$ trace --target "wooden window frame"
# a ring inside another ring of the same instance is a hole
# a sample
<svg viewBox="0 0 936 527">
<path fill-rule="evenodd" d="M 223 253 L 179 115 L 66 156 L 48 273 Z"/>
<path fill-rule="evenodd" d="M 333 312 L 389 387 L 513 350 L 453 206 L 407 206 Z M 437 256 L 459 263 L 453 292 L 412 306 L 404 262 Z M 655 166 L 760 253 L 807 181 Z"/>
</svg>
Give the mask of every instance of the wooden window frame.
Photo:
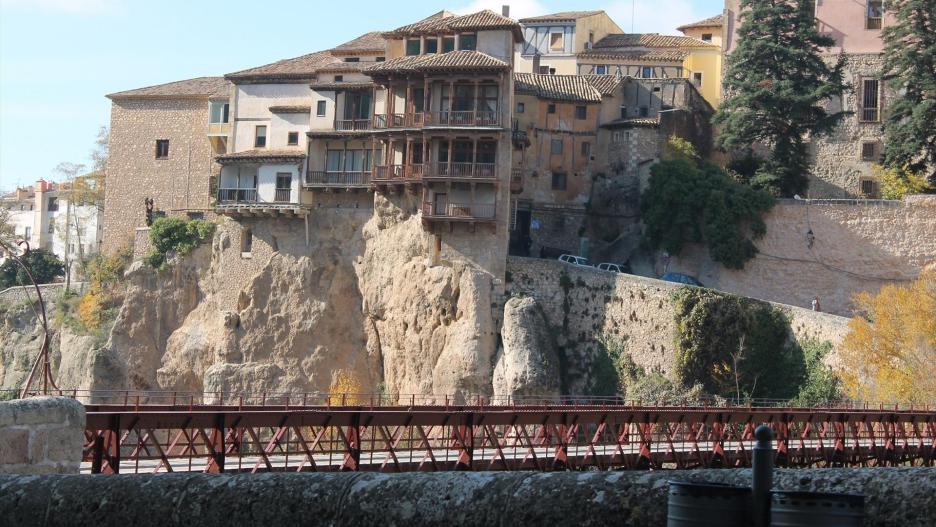
<svg viewBox="0 0 936 527">
<path fill-rule="evenodd" d="M 575 108 L 575 120 L 587 120 L 588 116 L 587 105 L 577 105 Z"/>
<path fill-rule="evenodd" d="M 885 2 L 882 0 L 867 0 L 865 10 L 865 30 L 879 30 L 883 29 L 883 22 L 885 10 Z M 872 3 L 880 4 L 880 16 L 872 17 L 871 14 L 871 9 Z"/>
<path fill-rule="evenodd" d="M 254 148 L 267 148 L 267 135 L 268 129 L 267 125 L 256 125 L 255 127 Z M 263 131 L 263 136 L 260 135 L 261 128 Z"/>
<path fill-rule="evenodd" d="M 169 139 L 157 139 L 155 149 L 155 159 L 160 160 L 169 159 Z M 164 148 L 160 147 L 164 146 Z"/>
</svg>

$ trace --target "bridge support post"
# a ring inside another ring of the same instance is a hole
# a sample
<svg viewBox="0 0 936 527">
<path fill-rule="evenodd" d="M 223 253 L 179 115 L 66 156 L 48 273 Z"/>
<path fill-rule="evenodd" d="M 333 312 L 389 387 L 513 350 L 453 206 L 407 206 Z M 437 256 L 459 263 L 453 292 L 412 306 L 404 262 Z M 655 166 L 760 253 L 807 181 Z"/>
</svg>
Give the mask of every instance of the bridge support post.
<svg viewBox="0 0 936 527">
<path fill-rule="evenodd" d="M 206 472 L 213 473 L 223 473 L 225 464 L 225 452 L 224 427 L 225 425 L 223 413 L 218 413 L 215 419 L 215 425 L 210 437 L 213 453 L 212 458 L 206 468 Z"/>
</svg>

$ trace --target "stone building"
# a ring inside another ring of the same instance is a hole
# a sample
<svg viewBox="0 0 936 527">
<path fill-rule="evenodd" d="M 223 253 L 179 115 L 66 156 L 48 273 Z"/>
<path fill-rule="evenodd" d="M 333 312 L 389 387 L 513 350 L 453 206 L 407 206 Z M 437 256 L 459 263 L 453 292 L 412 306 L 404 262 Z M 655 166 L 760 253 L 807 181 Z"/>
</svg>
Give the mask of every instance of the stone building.
<svg viewBox="0 0 936 527">
<path fill-rule="evenodd" d="M 624 32 L 604 11 L 595 11 L 568 11 L 526 18 L 519 20 L 523 30 L 524 40 L 518 51 L 516 59 L 516 71 L 523 73 L 571 75 L 579 73 L 577 54 L 590 50 L 595 43 L 611 34 Z"/>
<path fill-rule="evenodd" d="M 640 192 L 648 179 L 650 166 L 659 159 L 664 145 L 670 136 L 675 135 L 690 140 L 703 155 L 711 149 L 711 133 L 708 121 L 713 109 L 688 79 L 638 79 L 608 75 L 541 75 L 515 74 L 515 101 L 513 127 L 514 156 L 511 189 L 514 208 L 511 219 L 511 254 L 554 255 L 561 252 L 588 253 L 589 245 L 597 254 L 624 260 L 635 242 Z"/>
<path fill-rule="evenodd" d="M 108 95 L 112 102 L 108 161 L 106 167 L 103 248 L 104 253 L 112 253 L 133 244 L 136 229 L 145 226 L 146 211 L 144 199 L 153 198 L 155 215 L 186 214 L 191 217 L 200 217 L 211 212 L 212 178 L 217 172 L 214 156 L 226 152 L 230 127 L 230 108 L 231 84 L 221 77 L 202 77 L 116 93 Z"/>
<path fill-rule="evenodd" d="M 879 189 L 871 168 L 879 161 L 883 152 L 883 132 L 882 125 L 888 102 L 898 95 L 887 87 L 882 78 L 884 44 L 881 37 L 881 29 L 895 22 L 893 14 L 885 11 L 883 1 L 839 2 L 828 1 L 815 2 L 816 21 L 819 32 L 834 37 L 835 45 L 825 51 L 826 60 L 831 64 L 843 55 L 845 60 L 844 80 L 852 88 L 842 96 L 828 102 L 827 109 L 832 112 L 844 111 L 851 112 L 829 136 L 813 139 L 811 143 L 812 163 L 810 174 L 809 198 L 830 198 L 879 197 Z M 725 0 L 722 52 L 727 55 L 737 46 L 739 19 L 739 0 Z"/>
</svg>

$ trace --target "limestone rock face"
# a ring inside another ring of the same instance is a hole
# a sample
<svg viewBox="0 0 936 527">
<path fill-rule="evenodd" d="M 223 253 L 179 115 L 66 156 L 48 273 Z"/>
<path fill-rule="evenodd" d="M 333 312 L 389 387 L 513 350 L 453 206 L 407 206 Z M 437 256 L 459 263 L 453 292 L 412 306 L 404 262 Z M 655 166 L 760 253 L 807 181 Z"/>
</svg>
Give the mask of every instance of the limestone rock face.
<svg viewBox="0 0 936 527">
<path fill-rule="evenodd" d="M 532 297 L 510 298 L 505 305 L 503 326 L 501 331 L 503 346 L 498 352 L 493 374 L 493 393 L 498 396 L 529 395 L 558 395 L 560 384 L 559 360 L 555 342 L 550 332 L 541 308 Z"/>
<path fill-rule="evenodd" d="M 31 367 L 42 342 L 42 328 L 35 316 L 33 309 L 27 304 L 22 304 L 0 312 L 0 389 L 9 389 L 18 388 L 28 376 Z"/>
</svg>

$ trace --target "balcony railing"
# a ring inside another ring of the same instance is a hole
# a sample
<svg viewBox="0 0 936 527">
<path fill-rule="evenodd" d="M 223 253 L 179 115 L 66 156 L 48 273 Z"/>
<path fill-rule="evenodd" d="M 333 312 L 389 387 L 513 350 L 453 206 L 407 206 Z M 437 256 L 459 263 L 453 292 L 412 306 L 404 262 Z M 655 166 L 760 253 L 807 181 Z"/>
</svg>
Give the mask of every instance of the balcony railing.
<svg viewBox="0 0 936 527">
<path fill-rule="evenodd" d="M 434 171 L 426 177 L 444 178 L 495 179 L 496 172 L 494 163 L 465 163 L 461 162 L 457 163 L 438 162 L 433 165 Z"/>
<path fill-rule="evenodd" d="M 385 114 L 379 114 L 374 117 L 373 129 L 402 128 L 420 128 L 426 126 L 450 126 L 459 127 L 482 126 L 499 126 L 500 122 L 498 112 L 494 111 L 477 111 L 444 111 Z"/>
<path fill-rule="evenodd" d="M 258 196 L 257 189 L 253 188 L 221 188 L 219 191 L 218 203 L 254 203 L 258 202 Z"/>
<path fill-rule="evenodd" d="M 489 220 L 494 219 L 496 206 L 494 203 L 484 204 L 472 203 L 442 203 L 424 202 L 422 206 L 422 213 L 424 217 L 430 218 L 476 220 Z"/>
<path fill-rule="evenodd" d="M 284 189 L 277 188 L 279 189 L 275 189 L 274 201 L 278 203 L 291 203 L 291 189 L 288 188 Z"/>
<path fill-rule="evenodd" d="M 310 187 L 355 187 L 368 186 L 371 181 L 371 172 L 345 172 L 313 171 L 306 172 L 305 186 Z"/>
<path fill-rule="evenodd" d="M 209 123 L 208 135 L 229 135 L 231 126 L 230 123 Z"/>
<path fill-rule="evenodd" d="M 335 131 L 364 131 L 369 130 L 372 128 L 370 119 L 354 119 L 350 120 L 335 120 Z"/>
<path fill-rule="evenodd" d="M 378 182 L 386 181 L 395 182 L 420 181 L 423 177 L 425 173 L 425 164 L 412 164 L 410 165 L 386 165 L 376 166 L 373 175 L 373 181 Z"/>
</svg>

